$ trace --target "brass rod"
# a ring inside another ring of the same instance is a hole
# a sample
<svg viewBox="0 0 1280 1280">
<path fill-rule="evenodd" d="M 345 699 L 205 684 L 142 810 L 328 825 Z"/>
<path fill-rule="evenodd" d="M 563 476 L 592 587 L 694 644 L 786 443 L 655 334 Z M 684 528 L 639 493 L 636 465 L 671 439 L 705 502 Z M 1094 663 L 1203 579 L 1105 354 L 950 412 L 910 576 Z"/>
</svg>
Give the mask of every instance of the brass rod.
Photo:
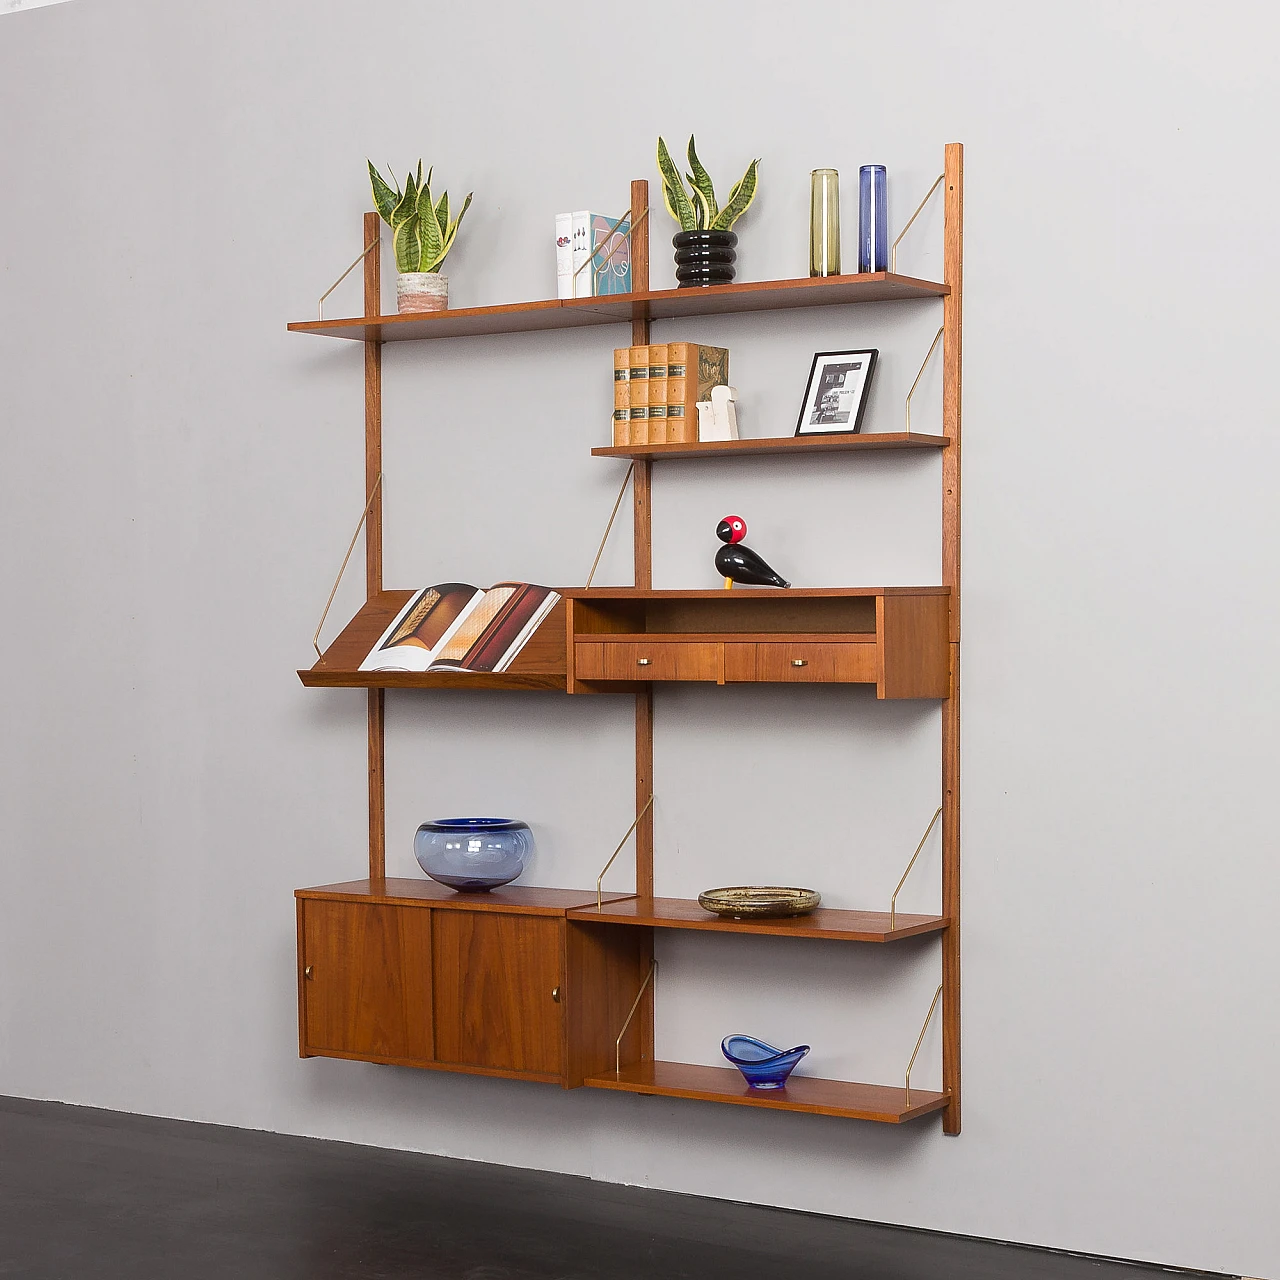
<svg viewBox="0 0 1280 1280">
<path fill-rule="evenodd" d="M 911 434 L 911 417 L 910 413 L 911 399 L 926 368 L 944 333 L 944 328 L 940 327 L 922 363 L 910 390 L 907 395 L 905 403 L 906 429 L 907 434 Z"/>
<path fill-rule="evenodd" d="M 611 259 L 624 242 L 620 239 L 593 271 L 593 297 L 594 295 L 594 283 L 599 277 Z M 630 249 L 632 233 L 648 218 L 649 210 L 647 206 L 626 234 L 625 241 Z M 634 293 L 634 276 L 632 289 Z"/>
<path fill-rule="evenodd" d="M 615 1044 L 615 1074 L 620 1077 L 620 1052 L 621 1044 L 639 1006 L 643 996 L 650 983 L 655 977 L 658 964 L 657 960 L 653 958 L 648 971 Z"/>
<path fill-rule="evenodd" d="M 891 899 L 891 905 L 889 926 L 891 930 L 895 928 L 896 922 L 896 901 L 898 894 L 905 883 L 925 843 L 943 811 L 942 806 L 939 806 L 932 818 L 896 888 Z"/>
<path fill-rule="evenodd" d="M 911 1105 L 910 1094 L 910 1081 L 911 1071 L 932 1018 L 940 1000 L 943 988 L 941 983 L 937 989 L 909 1062 L 905 1074 L 905 1093 L 907 1106 Z"/>
<path fill-rule="evenodd" d="M 318 304 L 318 319 L 323 321 L 323 303 L 330 295 L 367 256 L 372 250 L 380 244 L 380 237 L 370 243 L 362 252 L 320 298 Z"/>
<path fill-rule="evenodd" d="M 944 180 L 945 172 L 940 174 L 928 192 L 891 246 L 890 274 L 896 274 L 896 255 L 899 244 L 925 206 Z"/>
<path fill-rule="evenodd" d="M 608 263 L 624 242 L 630 245 L 631 233 L 642 224 L 647 217 L 649 211 L 647 206 L 640 216 L 634 223 L 624 237 L 617 242 L 593 272 L 593 277 L 598 275 Z M 631 218 L 633 211 L 629 210 L 616 221 L 606 234 L 605 240 L 610 239 L 616 232 L 621 223 Z M 573 279 L 576 280 L 577 275 L 591 263 L 595 252 L 594 248 L 588 257 L 573 274 Z"/>
<path fill-rule="evenodd" d="M 608 538 L 610 534 L 624 495 L 634 473 L 636 463 L 632 461 L 625 476 L 591 568 L 586 580 L 585 587 L 590 588 Z"/>
<path fill-rule="evenodd" d="M 320 634 L 360 534 L 370 513 L 383 479 L 383 473 L 379 471 L 351 541 L 313 637 L 313 646 L 321 659 L 323 655 L 318 643 Z"/>
<path fill-rule="evenodd" d="M 654 796 L 651 792 L 648 800 L 640 811 L 605 865 L 597 880 L 596 893 L 598 911 L 602 909 L 602 892 L 601 887 L 604 876 L 610 868 L 631 835 L 635 831 L 641 820 L 654 802 Z"/>
</svg>

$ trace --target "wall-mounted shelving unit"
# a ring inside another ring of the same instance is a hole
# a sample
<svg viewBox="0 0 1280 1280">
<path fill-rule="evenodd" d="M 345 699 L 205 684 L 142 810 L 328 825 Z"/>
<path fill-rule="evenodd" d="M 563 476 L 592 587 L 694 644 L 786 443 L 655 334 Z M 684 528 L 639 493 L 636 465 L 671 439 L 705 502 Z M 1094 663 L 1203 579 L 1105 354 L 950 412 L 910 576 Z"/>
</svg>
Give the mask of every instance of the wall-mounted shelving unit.
<svg viewBox="0 0 1280 1280">
<path fill-rule="evenodd" d="M 634 293 L 607 299 L 552 300 L 406 316 L 380 315 L 379 217 L 364 216 L 365 316 L 290 324 L 290 331 L 361 341 L 365 364 L 366 603 L 300 680 L 310 687 L 362 687 L 368 690 L 369 879 L 297 891 L 300 1053 L 327 1056 L 896 1123 L 940 1112 L 945 1133 L 960 1132 L 959 657 L 960 629 L 960 435 L 963 151 L 951 143 L 945 153 L 944 281 L 932 282 L 886 273 Z M 632 344 L 648 344 L 654 320 L 906 300 L 942 301 L 943 434 L 901 432 L 596 448 L 594 456 L 632 460 L 635 587 L 570 588 L 509 670 L 501 675 L 359 672 L 359 664 L 411 593 L 382 586 L 381 344 L 630 323 Z M 937 916 L 825 909 L 791 920 L 727 921 L 710 916 L 693 901 L 654 897 L 652 800 L 654 683 L 866 683 L 881 697 L 940 699 L 942 711 L 942 910 Z M 384 701 L 387 688 L 454 688 L 629 696 L 635 704 L 635 893 L 625 895 L 512 886 L 486 894 L 459 894 L 428 881 L 385 878 Z M 941 947 L 942 1091 L 792 1076 L 783 1091 L 750 1091 L 735 1070 L 655 1060 L 652 974 L 655 933 L 674 929 L 881 945 L 938 935 Z M 650 499 L 653 461 L 872 451 L 938 449 L 942 459 L 942 582 L 933 586 L 711 591 L 660 591 L 652 587 Z M 648 280 L 647 182 L 631 187 L 633 277 L 638 287 Z"/>
</svg>

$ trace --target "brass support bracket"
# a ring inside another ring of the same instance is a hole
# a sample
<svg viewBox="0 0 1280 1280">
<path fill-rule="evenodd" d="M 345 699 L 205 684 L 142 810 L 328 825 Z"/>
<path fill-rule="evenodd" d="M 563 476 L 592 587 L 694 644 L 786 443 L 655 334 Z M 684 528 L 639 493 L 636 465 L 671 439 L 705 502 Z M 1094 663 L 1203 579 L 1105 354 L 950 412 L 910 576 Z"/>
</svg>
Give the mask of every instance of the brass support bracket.
<svg viewBox="0 0 1280 1280">
<path fill-rule="evenodd" d="M 360 534 L 364 527 L 382 483 L 383 473 L 379 471 L 351 541 L 313 637 L 313 645 L 318 657 L 323 657 L 319 644 L 320 634 Z"/>
<path fill-rule="evenodd" d="M 632 461 L 625 476 L 607 524 L 590 571 L 585 582 L 585 587 L 590 588 L 596 571 L 619 510 L 628 485 L 633 477 L 636 463 Z"/>
<path fill-rule="evenodd" d="M 912 1069 L 930 1023 L 938 1005 L 944 987 L 940 983 L 936 992 L 907 1067 L 905 1075 L 905 1098 L 907 1106 L 911 1105 L 910 1090 L 910 1078 Z"/>
<path fill-rule="evenodd" d="M 944 180 L 945 172 L 940 174 L 928 192 L 891 246 L 890 267 L 890 273 L 896 274 L 896 255 L 899 244 L 906 235 L 912 225 Z"/>
<path fill-rule="evenodd" d="M 615 1074 L 620 1076 L 620 1056 L 621 1044 L 636 1013 L 646 990 L 655 978 L 658 965 L 657 959 L 653 959 L 649 969 L 618 1037 L 615 1043 Z"/>
<path fill-rule="evenodd" d="M 905 400 L 906 433 L 911 434 L 911 399 L 944 333 L 944 328 L 940 327 L 922 363 Z"/>
<path fill-rule="evenodd" d="M 597 879 L 596 892 L 598 911 L 602 909 L 602 882 L 605 875 L 646 813 L 653 804 L 655 796 L 652 792 L 649 798 L 632 823 L 605 865 Z"/>
<path fill-rule="evenodd" d="M 897 886 L 891 898 L 891 904 L 889 926 L 891 931 L 896 925 L 896 900 L 930 834 L 943 811 L 942 806 L 939 806 L 932 818 Z"/>
<path fill-rule="evenodd" d="M 380 237 L 372 241 L 320 298 L 318 304 L 318 319 L 323 321 L 323 305 L 325 301 L 332 293 L 365 258 L 375 248 L 380 244 Z"/>
</svg>

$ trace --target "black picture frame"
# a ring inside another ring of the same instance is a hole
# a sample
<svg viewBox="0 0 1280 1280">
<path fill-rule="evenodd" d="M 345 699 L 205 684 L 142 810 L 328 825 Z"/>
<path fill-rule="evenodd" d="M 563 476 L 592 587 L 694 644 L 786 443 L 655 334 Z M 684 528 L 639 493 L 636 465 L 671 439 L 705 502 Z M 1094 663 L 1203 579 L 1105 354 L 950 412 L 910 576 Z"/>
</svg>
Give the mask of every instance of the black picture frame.
<svg viewBox="0 0 1280 1280">
<path fill-rule="evenodd" d="M 814 355 L 798 420 L 795 435 L 855 434 L 860 432 L 878 354 L 877 348 L 864 350 L 819 352 Z M 855 375 L 855 381 L 851 388 L 845 389 L 851 373 Z"/>
</svg>

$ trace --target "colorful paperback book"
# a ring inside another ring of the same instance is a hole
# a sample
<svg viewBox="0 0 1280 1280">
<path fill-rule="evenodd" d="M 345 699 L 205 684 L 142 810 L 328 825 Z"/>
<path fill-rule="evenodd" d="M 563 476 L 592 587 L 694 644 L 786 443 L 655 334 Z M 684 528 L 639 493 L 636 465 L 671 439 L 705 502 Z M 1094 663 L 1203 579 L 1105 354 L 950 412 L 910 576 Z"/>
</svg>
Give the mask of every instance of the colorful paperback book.
<svg viewBox="0 0 1280 1280">
<path fill-rule="evenodd" d="M 615 218 L 589 211 L 576 211 L 571 216 L 573 296 L 580 298 L 631 292 L 631 269 L 629 236 L 630 221 L 624 218 L 614 231 Z"/>
<path fill-rule="evenodd" d="M 506 670 L 561 597 L 550 588 L 524 583 L 506 582 L 485 590 L 460 582 L 434 585 L 414 594 L 389 625 L 360 666 L 361 671 L 439 672 L 444 671 L 498 673 Z"/>
</svg>

